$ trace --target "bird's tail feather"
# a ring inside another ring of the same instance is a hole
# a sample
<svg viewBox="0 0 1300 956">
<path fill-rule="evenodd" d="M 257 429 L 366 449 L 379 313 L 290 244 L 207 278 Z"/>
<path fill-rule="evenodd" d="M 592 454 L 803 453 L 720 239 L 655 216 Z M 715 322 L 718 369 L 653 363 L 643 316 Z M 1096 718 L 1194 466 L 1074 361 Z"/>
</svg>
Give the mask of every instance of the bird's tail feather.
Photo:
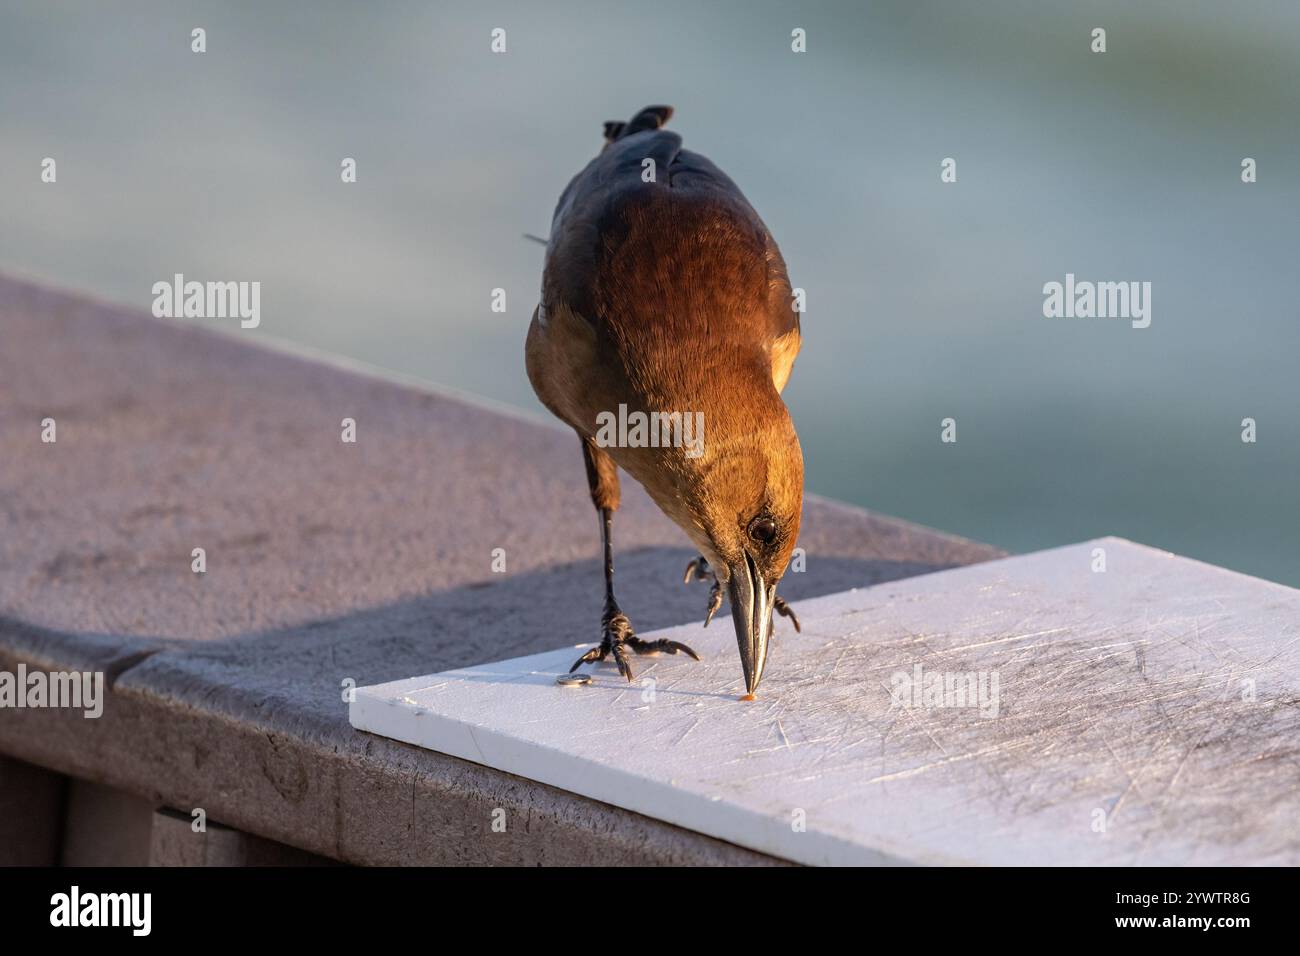
<svg viewBox="0 0 1300 956">
<path fill-rule="evenodd" d="M 657 105 L 644 107 L 629 122 L 607 121 L 604 125 L 604 139 L 609 143 L 641 131 L 657 129 L 666 124 L 674 112 L 672 106 Z"/>
</svg>

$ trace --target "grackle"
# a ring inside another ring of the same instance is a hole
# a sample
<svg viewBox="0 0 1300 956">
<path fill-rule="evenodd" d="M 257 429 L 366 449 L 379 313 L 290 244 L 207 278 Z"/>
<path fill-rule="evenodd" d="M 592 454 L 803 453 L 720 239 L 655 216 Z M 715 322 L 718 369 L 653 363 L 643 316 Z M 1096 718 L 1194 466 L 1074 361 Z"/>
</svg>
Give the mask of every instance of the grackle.
<svg viewBox="0 0 1300 956">
<path fill-rule="evenodd" d="M 764 673 L 774 610 L 799 623 L 776 591 L 800 531 L 804 463 L 795 429 L 780 395 L 800 347 L 800 324 L 784 262 L 772 235 L 734 183 L 707 158 L 682 148 L 682 137 L 663 128 L 673 109 L 651 105 L 626 123 L 605 123 L 605 147 L 566 187 L 555 210 L 547 247 L 541 295 L 525 343 L 527 374 L 542 404 L 579 433 L 592 501 L 599 513 L 605 562 L 605 598 L 601 642 L 572 666 L 613 658 L 622 676 L 633 680 L 629 654 L 696 653 L 681 642 L 639 639 L 613 595 L 612 521 L 620 499 L 618 467 L 638 480 L 663 512 L 685 532 L 701 553 L 687 568 L 686 580 L 712 580 L 705 626 L 729 596 L 747 695 L 750 700 Z M 651 416 L 652 427 L 611 436 L 601 424 L 630 410 Z M 673 429 L 681 421 L 701 423 L 690 444 L 674 440 Z"/>
</svg>

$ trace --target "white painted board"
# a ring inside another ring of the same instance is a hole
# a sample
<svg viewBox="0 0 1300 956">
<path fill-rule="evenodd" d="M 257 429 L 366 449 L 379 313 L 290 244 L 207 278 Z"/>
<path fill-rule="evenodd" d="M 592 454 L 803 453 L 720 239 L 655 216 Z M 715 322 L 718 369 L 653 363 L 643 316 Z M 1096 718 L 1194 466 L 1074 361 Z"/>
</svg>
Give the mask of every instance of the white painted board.
<svg viewBox="0 0 1300 956">
<path fill-rule="evenodd" d="M 507 771 L 783 858 L 810 864 L 1299 864 L 1300 853 L 1300 592 L 1125 541 L 1108 538 L 800 602 L 801 635 L 781 619 L 757 702 L 745 703 L 732 623 L 724 611 L 706 631 L 698 623 L 654 633 L 691 644 L 703 657 L 634 658 L 639 683 L 629 686 L 610 663 L 596 667 L 593 685 L 565 689 L 554 683 L 588 643 L 522 658 L 358 689 L 349 713 L 354 727 Z M 975 706 L 964 706 L 959 691 L 974 679 Z"/>
</svg>

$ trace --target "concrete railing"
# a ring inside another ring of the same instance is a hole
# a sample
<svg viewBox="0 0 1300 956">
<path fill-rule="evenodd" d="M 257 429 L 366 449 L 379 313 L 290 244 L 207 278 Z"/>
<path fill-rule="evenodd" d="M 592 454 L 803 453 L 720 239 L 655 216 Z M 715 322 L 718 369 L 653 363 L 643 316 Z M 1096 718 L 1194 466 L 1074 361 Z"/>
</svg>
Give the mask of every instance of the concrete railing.
<svg viewBox="0 0 1300 956">
<path fill-rule="evenodd" d="M 462 398 L 258 345 L 261 329 L 227 337 L 0 277 L 0 669 L 103 674 L 102 714 L 90 720 L 72 707 L 0 709 L 0 858 L 0 862 L 220 862 L 306 859 L 300 851 L 352 863 L 762 863 L 772 858 L 527 780 L 351 729 L 345 688 L 516 656 L 592 639 L 601 604 L 596 529 L 574 436 Z M 808 551 L 807 572 L 788 576 L 782 592 L 792 601 L 1000 556 L 995 549 L 813 496 L 806 503 L 800 544 Z M 681 585 L 681 571 L 694 552 L 630 480 L 617 527 L 621 603 L 641 631 L 702 619 L 705 592 Z M 495 807 L 527 825 L 492 833 Z M 345 418 L 356 421 L 356 443 L 340 438 Z M 493 572 L 493 549 L 504 549 L 506 572 Z M 183 824 L 201 809 L 206 835 Z"/>
</svg>

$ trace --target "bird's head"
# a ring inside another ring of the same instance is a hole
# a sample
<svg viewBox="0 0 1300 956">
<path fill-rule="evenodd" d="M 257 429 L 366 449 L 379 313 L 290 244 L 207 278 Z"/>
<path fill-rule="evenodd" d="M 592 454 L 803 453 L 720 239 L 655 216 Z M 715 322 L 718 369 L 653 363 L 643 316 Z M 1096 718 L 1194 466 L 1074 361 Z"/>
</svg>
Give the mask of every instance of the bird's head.
<svg viewBox="0 0 1300 956">
<path fill-rule="evenodd" d="M 698 457 L 674 456 L 672 469 L 660 469 L 655 479 L 643 482 L 662 509 L 691 537 L 728 593 L 747 693 L 752 694 L 761 680 L 766 662 L 777 585 L 785 572 L 799 533 L 803 490 L 803 460 L 799 442 L 786 407 L 774 390 L 760 399 L 725 404 L 706 415 L 703 451 Z"/>
</svg>

